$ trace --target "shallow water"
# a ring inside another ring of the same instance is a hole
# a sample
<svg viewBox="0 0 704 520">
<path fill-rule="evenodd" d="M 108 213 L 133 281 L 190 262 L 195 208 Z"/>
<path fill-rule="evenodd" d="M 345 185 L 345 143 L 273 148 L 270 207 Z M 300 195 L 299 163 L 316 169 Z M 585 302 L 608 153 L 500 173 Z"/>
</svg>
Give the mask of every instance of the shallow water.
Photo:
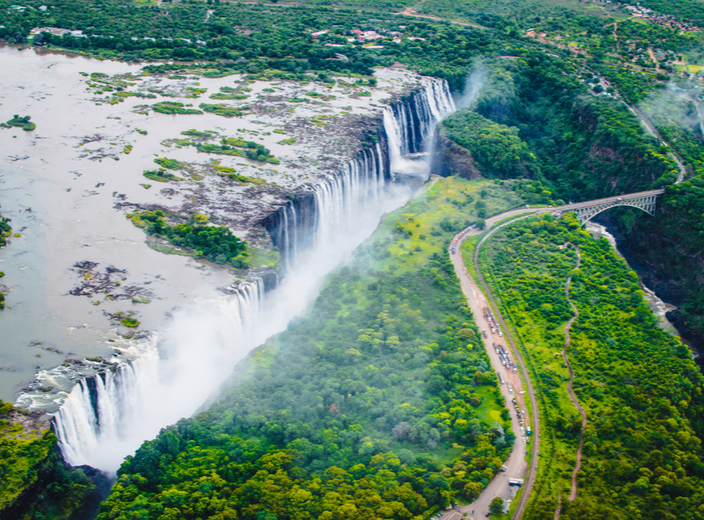
<svg viewBox="0 0 704 520">
<path fill-rule="evenodd" d="M 82 278 L 71 269 L 77 261 L 90 261 L 127 270 L 121 285 L 140 285 L 155 294 L 151 304 L 138 306 L 139 318 L 147 329 L 156 329 L 163 325 L 165 311 L 194 294 L 209 293 L 217 286 L 230 284 L 231 276 L 184 257 L 162 255 L 146 246 L 143 231 L 133 226 L 122 213 L 113 209 L 115 192 L 157 202 L 159 192 L 145 193 L 134 177 L 142 175 L 140 164 L 149 156 L 148 147 L 119 160 L 92 161 L 78 158 L 78 137 L 100 132 L 115 136 L 125 135 L 125 123 L 106 119 L 111 112 L 124 111 L 126 107 L 94 107 L 84 97 L 79 71 L 86 67 L 109 73 L 131 67 L 121 64 L 61 56 L 38 56 L 27 50 L 21 52 L 5 48 L 0 50 L 0 61 L 5 72 L 0 79 L 2 117 L 7 120 L 14 114 L 29 114 L 38 127 L 33 133 L 11 128 L 0 131 L 0 198 L 2 215 L 12 219 L 13 232 L 21 234 L 0 251 L 0 270 L 5 271 L 7 309 L 0 314 L 0 328 L 3 338 L 0 348 L 0 398 L 12 399 L 21 386 L 32 378 L 35 368 L 58 364 L 68 357 L 103 356 L 113 353 L 108 345 L 110 322 L 102 313 L 131 310 L 136 306 L 129 301 L 106 302 L 99 296 L 91 299 L 67 294 Z"/>
<path fill-rule="evenodd" d="M 246 175 L 262 176 L 290 190 L 325 172 L 316 167 L 321 155 L 330 156 L 329 142 L 322 139 L 316 145 L 314 136 L 331 132 L 325 125 L 307 130 L 296 145 L 281 145 L 278 141 L 293 136 L 270 133 L 284 122 L 303 122 L 322 114 L 381 115 L 381 102 L 414 81 L 406 72 L 388 72 L 368 99 L 349 95 L 357 91 L 341 85 L 331 89 L 316 83 L 304 86 L 289 82 L 257 82 L 248 84 L 251 102 L 266 103 L 266 96 L 284 94 L 290 97 L 312 90 L 336 97 L 323 103 L 280 107 L 289 119 L 275 112 L 230 119 L 206 113 L 198 116 L 133 113 L 133 106 L 161 101 L 178 101 L 186 103 L 236 103 L 207 99 L 223 85 L 234 86 L 241 77 L 177 80 L 152 77 L 140 80 L 167 90 L 195 86 L 209 89 L 199 100 L 160 96 L 156 99 L 130 98 L 114 106 L 96 100 L 96 94 L 86 91 L 88 79 L 78 73 L 139 74 L 140 66 L 47 52 L 43 50 L 0 46 L 0 120 L 10 119 L 14 114 L 30 115 L 38 127 L 30 133 L 17 128 L 0 130 L 0 214 L 12 219 L 14 237 L 0 251 L 0 270 L 5 272 L 6 311 L 0 313 L 0 399 L 13 400 L 39 369 L 48 369 L 70 358 L 109 356 L 122 339 L 115 333 L 129 332 L 104 313 L 134 312 L 142 330 L 162 330 L 174 310 L 198 298 L 212 299 L 220 295 L 216 288 L 231 285 L 235 276 L 226 270 L 186 257 L 160 253 L 147 246 L 144 233 L 125 218 L 126 210 L 114 208 L 116 203 L 158 204 L 176 208 L 194 199 L 196 191 L 204 187 L 226 200 L 239 198 L 245 208 L 274 203 L 275 197 L 247 198 L 246 188 L 221 186 L 219 178 L 173 184 L 151 182 L 141 175 L 144 170 L 157 168 L 152 159 L 165 156 L 184 161 L 206 162 L 213 158 L 190 147 L 177 149 L 160 144 L 190 128 L 218 130 L 225 135 L 240 136 L 266 144 L 283 164 L 263 166 L 245 159 L 218 156 L 224 165 L 233 166 Z M 85 279 L 74 264 L 87 261 L 96 263 L 100 273 L 111 267 L 125 271 L 112 277 L 121 284 L 112 291 L 119 294 L 126 287 L 137 287 L 152 300 L 149 304 L 133 304 L 130 299 L 110 301 L 104 295 L 76 296 L 67 294 Z M 308 160 L 312 163 L 290 175 L 291 164 Z M 213 203 L 211 214 L 226 213 L 227 207 Z M 341 142 L 339 162 L 349 159 Z M 135 146 L 129 155 L 122 152 L 127 143 Z M 264 92 L 263 88 L 276 88 L 275 94 Z M 137 128 L 149 131 L 146 136 L 136 132 Z M 149 190 L 140 184 L 154 184 Z"/>
</svg>

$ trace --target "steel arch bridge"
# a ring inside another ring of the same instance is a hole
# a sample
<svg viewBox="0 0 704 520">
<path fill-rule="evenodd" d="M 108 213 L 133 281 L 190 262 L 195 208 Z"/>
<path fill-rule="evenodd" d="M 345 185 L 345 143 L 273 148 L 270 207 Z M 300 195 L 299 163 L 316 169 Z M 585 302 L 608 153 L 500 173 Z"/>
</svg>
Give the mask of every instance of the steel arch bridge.
<svg viewBox="0 0 704 520">
<path fill-rule="evenodd" d="M 566 205 L 555 208 L 555 213 L 560 214 L 571 211 L 575 212 L 578 220 L 583 225 L 599 213 L 618 206 L 628 206 L 637 208 L 651 215 L 655 214 L 657 197 L 664 194 L 664 189 L 657 189 L 648 191 L 629 194 L 620 196 L 594 200 L 580 203 Z"/>
</svg>

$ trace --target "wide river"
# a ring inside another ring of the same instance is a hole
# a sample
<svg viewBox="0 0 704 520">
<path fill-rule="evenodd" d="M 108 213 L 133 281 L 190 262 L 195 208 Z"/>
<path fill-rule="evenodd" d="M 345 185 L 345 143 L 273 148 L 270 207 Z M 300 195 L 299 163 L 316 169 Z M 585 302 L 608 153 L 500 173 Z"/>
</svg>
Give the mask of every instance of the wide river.
<svg viewBox="0 0 704 520">
<path fill-rule="evenodd" d="M 96 103 L 96 95 L 87 91 L 88 73 L 139 74 L 141 65 L 96 60 L 30 48 L 22 50 L 0 45 L 0 121 L 10 120 L 14 114 L 31 116 L 37 130 L 26 132 L 19 128 L 0 129 L 0 214 L 11 219 L 14 235 L 0 252 L 1 290 L 6 293 L 6 309 L 0 313 L 0 399 L 14 400 L 38 372 L 60 366 L 68 359 L 112 356 L 115 347 L 130 347 L 121 335 L 130 331 L 118 323 L 114 313 L 134 312 L 141 323 L 140 331 L 161 331 L 178 309 L 193 302 L 223 299 L 219 289 L 233 284 L 234 275 L 226 270 L 188 257 L 160 253 L 146 245 L 144 232 L 132 224 L 117 205 L 131 202 L 179 207 L 188 196 L 188 192 L 169 190 L 169 184 L 144 188 L 143 170 L 156 168 L 154 157 L 167 155 L 181 161 L 208 161 L 191 146 L 180 149 L 166 148 L 160 143 L 190 128 L 217 129 L 222 132 L 262 133 L 262 121 L 230 120 L 208 113 L 196 116 L 133 113 L 134 105 L 164 101 L 201 102 L 206 100 L 169 98 L 145 99 L 131 97 L 118 104 Z M 130 298 L 112 300 L 100 292 L 91 296 L 70 295 L 88 279 L 97 280 L 109 278 L 113 294 L 123 294 L 129 288 L 149 297 L 150 304 L 134 304 Z M 184 89 L 187 85 L 217 91 L 220 86 L 233 85 L 233 78 L 189 78 L 190 82 L 163 78 L 142 80 L 160 88 Z M 373 98 L 348 100 L 337 91 L 338 104 L 361 112 L 387 93 L 374 90 Z M 381 204 L 357 231 L 370 234 L 384 210 L 402 203 L 407 194 L 387 207 Z M 322 275 L 345 256 L 345 246 L 317 274 Z M 46 407 L 52 412 L 52 396 L 58 388 L 47 389 Z M 88 274 L 76 264 L 90 261 L 93 274 Z M 279 156 L 284 147 L 267 144 Z M 251 94 L 271 86 L 261 82 Z M 135 147 L 128 155 L 122 151 L 129 143 Z M 299 295 L 315 296 L 308 288 Z M 281 173 L 281 183 L 291 176 Z"/>
</svg>

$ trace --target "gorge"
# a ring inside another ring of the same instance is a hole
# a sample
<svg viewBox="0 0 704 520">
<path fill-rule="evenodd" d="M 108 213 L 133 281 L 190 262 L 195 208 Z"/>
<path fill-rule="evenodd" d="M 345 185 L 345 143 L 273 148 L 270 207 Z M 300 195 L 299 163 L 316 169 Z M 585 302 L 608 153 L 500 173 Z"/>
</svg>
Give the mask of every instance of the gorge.
<svg viewBox="0 0 704 520">
<path fill-rule="evenodd" d="M 704 381 L 684 343 L 657 317 L 664 304 L 644 295 L 644 286 L 606 241 L 585 232 L 573 215 L 553 208 L 653 190 L 659 194 L 654 218 L 625 207 L 602 213 L 629 261 L 659 295 L 676 296 L 682 333 L 702 336 L 702 143 L 700 113 L 703 16 L 691 0 L 606 3 L 594 0 L 481 2 L 340 0 L 332 8 L 316 0 L 285 2 L 74 0 L 9 4 L 0 10 L 0 149 L 0 304 L 0 399 L 0 425 L 0 517 L 58 520 L 411 520 L 493 515 L 520 520 L 603 518 L 696 519 L 704 506 L 702 452 L 704 433 Z"/>
<path fill-rule="evenodd" d="M 281 258 L 279 274 L 268 270 L 238 282 L 226 291 L 230 294 L 214 298 L 201 298 L 173 313 L 172 321 L 165 331 L 121 342 L 121 355 L 125 360 L 116 362 L 92 376 L 78 380 L 56 413 L 55 426 L 65 459 L 74 466 L 86 464 L 113 473 L 124 458 L 144 441 L 155 436 L 161 428 L 193 413 L 214 393 L 239 359 L 271 335 L 285 328 L 290 319 L 304 310 L 314 296 L 323 276 L 347 256 L 376 226 L 382 214 L 406 201 L 414 186 L 428 174 L 422 160 L 407 160 L 406 155 L 421 152 L 436 122 L 455 109 L 447 83 L 424 77 L 419 87 L 383 110 L 382 124 L 372 136 L 372 142 L 337 172 L 328 174 L 319 181 L 294 192 L 289 200 L 262 220 Z M 32 411 L 45 404 L 47 395 L 35 391 L 20 396 L 18 402 Z M 40 385 L 48 387 L 53 376 L 49 369 Z"/>
</svg>

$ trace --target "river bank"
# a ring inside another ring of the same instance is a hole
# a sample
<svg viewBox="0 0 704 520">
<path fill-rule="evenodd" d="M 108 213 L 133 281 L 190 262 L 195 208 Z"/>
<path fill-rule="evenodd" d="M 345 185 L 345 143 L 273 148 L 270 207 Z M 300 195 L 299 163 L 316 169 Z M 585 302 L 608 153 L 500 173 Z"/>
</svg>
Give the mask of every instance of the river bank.
<svg viewBox="0 0 704 520">
<path fill-rule="evenodd" d="M 644 297 L 653 313 L 659 318 L 661 327 L 670 334 L 676 336 L 689 348 L 696 363 L 704 370 L 704 361 L 700 355 L 704 346 L 700 339 L 689 331 L 679 315 L 678 304 L 682 302 L 678 290 L 668 283 L 667 273 L 658 273 L 648 266 L 638 261 L 629 249 L 619 238 L 618 229 L 607 215 L 600 215 L 595 222 L 589 222 L 586 227 L 595 238 L 605 237 L 614 249 L 638 275 L 640 284 L 644 293 Z"/>
</svg>

